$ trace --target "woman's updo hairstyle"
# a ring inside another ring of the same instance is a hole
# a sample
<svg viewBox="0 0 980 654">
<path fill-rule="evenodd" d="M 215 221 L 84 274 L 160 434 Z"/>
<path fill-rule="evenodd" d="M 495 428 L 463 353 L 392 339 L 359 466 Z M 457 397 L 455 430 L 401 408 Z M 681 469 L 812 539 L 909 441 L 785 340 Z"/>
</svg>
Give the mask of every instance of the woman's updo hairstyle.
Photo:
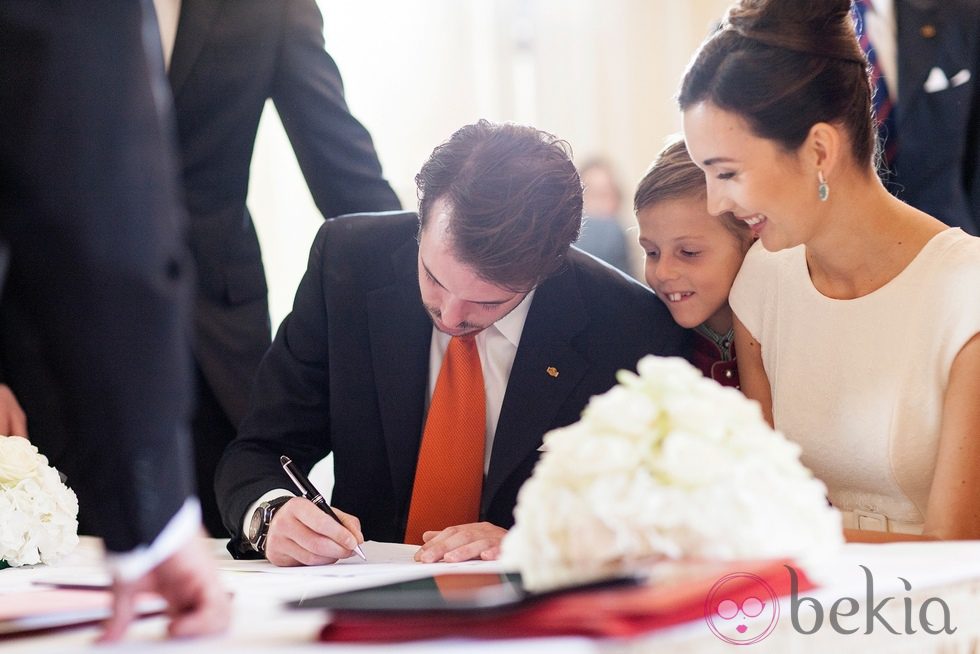
<svg viewBox="0 0 980 654">
<path fill-rule="evenodd" d="M 866 59 L 857 39 L 850 11 L 850 0 L 741 0 L 730 8 L 720 28 L 703 43 L 683 76 L 678 102 L 683 111 L 703 101 L 743 117 L 757 136 L 776 141 L 789 153 L 798 149 L 815 123 L 824 122 L 841 125 L 850 136 L 854 158 L 861 165 L 872 163 L 876 141 L 871 104 L 871 90 Z"/>
</svg>

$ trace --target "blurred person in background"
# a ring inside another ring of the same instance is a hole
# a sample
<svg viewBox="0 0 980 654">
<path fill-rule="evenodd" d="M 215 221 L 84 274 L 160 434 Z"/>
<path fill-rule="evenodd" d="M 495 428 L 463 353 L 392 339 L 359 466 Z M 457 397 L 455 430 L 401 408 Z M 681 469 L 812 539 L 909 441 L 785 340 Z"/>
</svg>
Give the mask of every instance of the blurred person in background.
<svg viewBox="0 0 980 654">
<path fill-rule="evenodd" d="M 599 258 L 626 273 L 632 273 L 627 250 L 625 232 L 620 222 L 623 199 L 623 193 L 610 164 L 602 158 L 594 158 L 586 162 L 579 170 L 583 185 L 583 212 L 584 216 L 581 234 L 575 245 L 581 249 Z"/>
<path fill-rule="evenodd" d="M 0 122 L 5 128 L 0 144 L 0 348 L 10 383 L 24 381 L 15 392 L 32 422 L 30 439 L 67 478 L 89 516 L 91 529 L 104 540 L 113 581 L 114 611 L 102 639 L 119 639 L 131 618 L 137 591 L 153 591 L 166 599 L 172 637 L 222 632 L 229 623 L 230 603 L 200 538 L 200 507 L 195 496 L 190 437 L 191 375 L 188 333 L 193 267 L 184 242 L 185 214 L 179 202 L 170 102 L 158 50 L 146 38 L 154 31 L 150 1 L 113 0 L 99 4 L 98 12 L 87 4 L 37 0 L 4 0 L 0 5 L 0 81 Z"/>
<path fill-rule="evenodd" d="M 883 148 L 879 166 L 887 189 L 903 201 L 975 236 L 980 225 L 980 55 L 980 0 L 853 0 L 852 11 L 860 43 L 867 56 L 874 91 L 873 103 Z"/>
</svg>

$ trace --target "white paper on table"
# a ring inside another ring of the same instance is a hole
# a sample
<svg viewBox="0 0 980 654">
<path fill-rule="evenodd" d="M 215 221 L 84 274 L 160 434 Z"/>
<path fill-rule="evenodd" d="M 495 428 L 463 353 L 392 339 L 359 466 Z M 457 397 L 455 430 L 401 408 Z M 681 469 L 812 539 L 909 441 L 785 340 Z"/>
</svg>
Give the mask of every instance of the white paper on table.
<svg viewBox="0 0 980 654">
<path fill-rule="evenodd" d="M 265 560 L 246 560 L 238 561 L 221 559 L 216 562 L 225 585 L 235 593 L 236 601 L 245 604 L 291 601 L 411 580 L 442 573 L 499 573 L 505 569 L 498 561 L 471 561 L 456 563 L 418 563 L 413 558 L 419 546 L 368 541 L 361 545 L 368 561 L 355 555 L 336 564 L 319 566 L 276 567 Z"/>
<path fill-rule="evenodd" d="M 499 562 L 476 560 L 454 563 L 441 562 L 435 563 L 421 563 L 414 560 L 414 555 L 419 546 L 396 543 L 388 543 L 373 541 L 366 541 L 361 545 L 367 560 L 362 560 L 356 554 L 335 564 L 317 566 L 278 567 L 265 560 L 218 560 L 218 570 L 240 572 L 259 572 L 303 576 L 342 577 L 360 577 L 378 575 L 397 575 L 408 574 L 422 576 L 446 572 L 461 573 L 494 573 L 506 571 Z"/>
<path fill-rule="evenodd" d="M 367 541 L 362 544 L 362 549 L 367 560 L 362 559 L 355 554 L 349 558 L 338 561 L 338 565 L 351 565 L 400 564 L 415 563 L 414 556 L 419 549 L 417 545 L 371 541 Z"/>
</svg>

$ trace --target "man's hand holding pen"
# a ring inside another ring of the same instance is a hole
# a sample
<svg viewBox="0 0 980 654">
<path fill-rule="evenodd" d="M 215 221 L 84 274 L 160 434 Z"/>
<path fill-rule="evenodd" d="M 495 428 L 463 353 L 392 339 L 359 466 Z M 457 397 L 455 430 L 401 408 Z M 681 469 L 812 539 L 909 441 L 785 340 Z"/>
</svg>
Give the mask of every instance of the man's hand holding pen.
<svg viewBox="0 0 980 654">
<path fill-rule="evenodd" d="M 356 517 L 333 508 L 341 522 L 337 522 L 309 500 L 302 497 L 294 497 L 278 510 L 270 523 L 265 552 L 267 560 L 277 566 L 317 565 L 330 564 L 353 555 L 356 546 L 364 541 L 359 521 Z"/>
</svg>

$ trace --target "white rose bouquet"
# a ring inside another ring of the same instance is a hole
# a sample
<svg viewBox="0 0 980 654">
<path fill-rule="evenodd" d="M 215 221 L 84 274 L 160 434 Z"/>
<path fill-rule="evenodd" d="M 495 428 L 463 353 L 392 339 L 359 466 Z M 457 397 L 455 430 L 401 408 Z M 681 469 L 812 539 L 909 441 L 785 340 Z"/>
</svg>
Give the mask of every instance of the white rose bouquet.
<svg viewBox="0 0 980 654">
<path fill-rule="evenodd" d="M 594 580 L 655 559 L 737 560 L 776 557 L 806 557 L 835 550 L 842 542 L 841 516 L 826 501 L 826 489 L 799 461 L 800 449 L 766 424 L 758 405 L 734 389 L 720 386 L 682 359 L 647 356 L 638 363 L 638 374 L 620 370 L 617 386 L 591 400 L 579 422 L 546 434 L 543 456 L 519 494 L 515 515 L 516 523 L 502 543 L 502 561 L 518 568 L 528 588 L 541 590 Z"/>
<path fill-rule="evenodd" d="M 0 436 L 0 568 L 50 562 L 70 552 L 78 544 L 77 523 L 78 503 L 74 492 L 63 484 L 57 471 L 48 465 L 47 459 L 25 438 Z"/>
</svg>

